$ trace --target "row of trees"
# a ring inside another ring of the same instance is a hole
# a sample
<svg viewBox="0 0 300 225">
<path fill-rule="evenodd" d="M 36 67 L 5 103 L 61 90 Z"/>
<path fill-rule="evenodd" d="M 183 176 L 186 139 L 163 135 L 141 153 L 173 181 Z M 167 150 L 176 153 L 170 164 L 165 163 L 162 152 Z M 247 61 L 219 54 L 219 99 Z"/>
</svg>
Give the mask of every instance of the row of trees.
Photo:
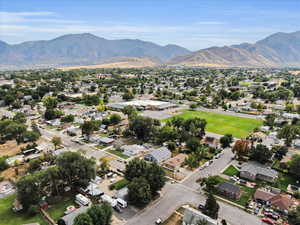
<svg viewBox="0 0 300 225">
<path fill-rule="evenodd" d="M 55 160 L 56 165 L 49 168 L 45 170 L 35 172 L 22 177 L 20 179 L 17 183 L 17 197 L 20 202 L 23 206 L 24 210 L 28 210 L 32 206 L 38 204 L 41 199 L 45 196 L 52 196 L 59 195 L 61 190 L 63 190 L 64 186 L 79 187 L 86 187 L 91 179 L 95 177 L 96 172 L 95 161 L 92 159 L 88 159 L 78 153 L 72 152 L 66 152 L 57 157 L 56 162 Z"/>
</svg>

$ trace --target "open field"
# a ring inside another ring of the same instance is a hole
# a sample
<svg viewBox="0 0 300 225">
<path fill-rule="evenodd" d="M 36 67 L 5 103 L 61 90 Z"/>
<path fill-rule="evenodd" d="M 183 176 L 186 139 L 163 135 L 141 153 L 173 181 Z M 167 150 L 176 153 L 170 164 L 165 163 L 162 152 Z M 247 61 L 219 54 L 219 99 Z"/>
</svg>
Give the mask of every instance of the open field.
<svg viewBox="0 0 300 225">
<path fill-rule="evenodd" d="M 12 205 L 16 196 L 17 195 L 11 195 L 4 198 L 0 199 L 0 225 L 17 225 L 28 224 L 36 222 L 40 223 L 40 225 L 47 225 L 47 224 L 40 214 L 34 215 L 36 216 L 31 216 L 21 213 L 16 213 L 12 211 Z"/>
<path fill-rule="evenodd" d="M 244 138 L 248 136 L 253 130 L 255 128 L 260 126 L 264 123 L 263 122 L 259 120 L 242 117 L 239 117 L 235 116 L 216 113 L 200 111 L 184 110 L 181 111 L 183 112 L 175 117 L 181 117 L 186 119 L 190 118 L 199 117 L 206 120 L 207 121 L 206 130 L 206 131 L 215 133 L 223 135 L 227 134 L 231 134 L 235 137 L 240 138 Z"/>
</svg>

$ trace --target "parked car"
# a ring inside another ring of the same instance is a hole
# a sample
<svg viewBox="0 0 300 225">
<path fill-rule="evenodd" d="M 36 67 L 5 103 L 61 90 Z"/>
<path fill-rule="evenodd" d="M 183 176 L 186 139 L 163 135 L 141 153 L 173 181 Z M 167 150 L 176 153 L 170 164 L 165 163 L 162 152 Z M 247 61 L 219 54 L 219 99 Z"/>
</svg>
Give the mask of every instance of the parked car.
<svg viewBox="0 0 300 225">
<path fill-rule="evenodd" d="M 155 222 L 155 224 L 159 225 L 160 223 L 161 225 L 162 221 L 159 217 Z"/>
<path fill-rule="evenodd" d="M 198 209 L 202 210 L 206 207 L 204 205 L 200 204 L 198 205 Z"/>
<path fill-rule="evenodd" d="M 262 221 L 263 222 L 271 225 L 275 225 L 275 222 L 268 218 L 265 217 L 261 219 Z"/>
<path fill-rule="evenodd" d="M 115 205 L 113 208 L 116 212 L 121 213 L 123 212 L 122 208 L 118 205 Z"/>
</svg>

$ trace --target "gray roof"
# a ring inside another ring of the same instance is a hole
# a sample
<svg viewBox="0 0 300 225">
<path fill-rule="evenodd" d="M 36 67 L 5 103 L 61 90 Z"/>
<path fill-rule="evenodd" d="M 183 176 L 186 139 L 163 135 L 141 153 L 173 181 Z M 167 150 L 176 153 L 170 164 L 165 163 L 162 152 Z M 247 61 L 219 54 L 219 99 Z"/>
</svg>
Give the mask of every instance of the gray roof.
<svg viewBox="0 0 300 225">
<path fill-rule="evenodd" d="M 89 206 L 81 206 L 81 207 L 77 209 L 71 213 L 67 215 L 63 216 L 65 217 L 60 218 L 65 221 L 66 225 L 73 225 L 74 220 L 79 214 L 84 213 L 91 207 Z"/>
<path fill-rule="evenodd" d="M 223 182 L 219 184 L 218 187 L 219 190 L 224 190 L 229 192 L 234 193 L 240 192 L 240 187 L 230 183 L 224 182 Z"/>
<path fill-rule="evenodd" d="M 256 162 L 250 162 L 243 164 L 243 165 L 240 171 L 243 172 L 247 172 L 252 174 L 256 176 L 257 175 L 259 174 L 262 175 L 274 178 L 278 178 L 277 177 L 278 172 L 261 164 Z"/>
<path fill-rule="evenodd" d="M 205 215 L 198 210 L 195 209 L 190 207 L 186 207 L 188 208 L 185 208 L 183 220 L 183 225 L 188 225 L 197 224 L 198 221 L 202 220 L 207 221 L 208 225 L 216 225 L 218 224 L 217 221 Z"/>
<path fill-rule="evenodd" d="M 109 144 L 110 143 L 114 141 L 114 139 L 106 137 L 100 137 L 99 140 L 101 143 Z"/>
<path fill-rule="evenodd" d="M 148 155 L 150 155 L 154 158 L 159 162 L 161 162 L 170 158 L 172 154 L 171 153 L 168 148 L 164 147 L 160 147 L 162 148 L 155 149 L 151 151 Z"/>
</svg>

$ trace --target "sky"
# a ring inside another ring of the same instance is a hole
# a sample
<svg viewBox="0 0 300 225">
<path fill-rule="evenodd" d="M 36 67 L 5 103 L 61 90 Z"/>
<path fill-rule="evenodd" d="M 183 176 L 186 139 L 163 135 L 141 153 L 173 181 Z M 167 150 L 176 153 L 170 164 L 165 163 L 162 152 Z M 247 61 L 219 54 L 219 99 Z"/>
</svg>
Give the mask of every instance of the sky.
<svg viewBox="0 0 300 225">
<path fill-rule="evenodd" d="M 191 50 L 197 50 L 213 46 L 221 46 L 248 42 L 253 43 L 273 33 L 280 32 L 292 32 L 300 30 L 300 0 L 151 0 L 32 0 L 0 0 L 0 39 L 10 44 L 15 44 L 27 41 L 52 39 L 61 35 L 73 33 L 91 33 L 107 39 L 139 39 L 156 43 L 161 45 L 176 44 Z"/>
</svg>

